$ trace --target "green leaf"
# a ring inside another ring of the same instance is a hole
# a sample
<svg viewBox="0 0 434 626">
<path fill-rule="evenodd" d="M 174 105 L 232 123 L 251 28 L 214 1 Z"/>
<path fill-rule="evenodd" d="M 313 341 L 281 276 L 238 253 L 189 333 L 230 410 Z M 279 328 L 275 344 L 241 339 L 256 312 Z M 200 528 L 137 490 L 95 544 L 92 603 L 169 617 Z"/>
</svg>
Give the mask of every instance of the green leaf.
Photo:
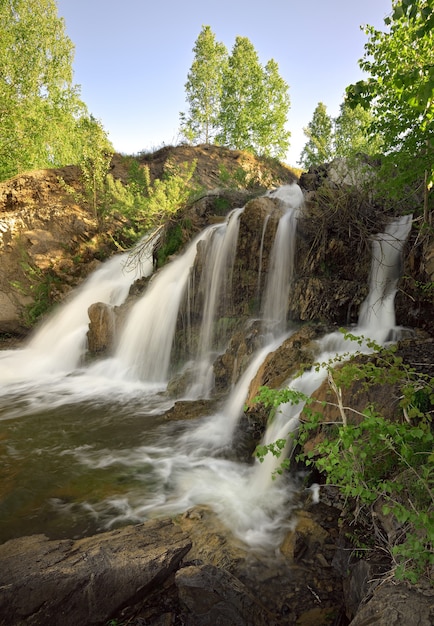
<svg viewBox="0 0 434 626">
<path fill-rule="evenodd" d="M 404 11 L 402 5 L 397 5 L 393 13 L 393 20 L 398 20 L 404 17 Z"/>
</svg>

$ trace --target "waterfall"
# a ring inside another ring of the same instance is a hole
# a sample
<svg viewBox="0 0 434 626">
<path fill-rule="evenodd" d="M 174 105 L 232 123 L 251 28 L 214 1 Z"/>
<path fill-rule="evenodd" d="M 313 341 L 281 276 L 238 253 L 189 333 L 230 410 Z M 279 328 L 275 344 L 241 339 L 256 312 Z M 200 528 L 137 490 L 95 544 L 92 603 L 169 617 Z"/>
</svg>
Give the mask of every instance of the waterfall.
<svg viewBox="0 0 434 626">
<path fill-rule="evenodd" d="M 257 299 L 260 303 L 261 285 L 262 264 L 263 258 L 263 253 L 264 241 L 267 227 L 270 215 L 267 215 L 265 218 L 262 231 L 259 255 L 258 279 L 257 284 Z"/>
<path fill-rule="evenodd" d="M 193 431 L 188 433 L 188 441 L 194 442 L 194 445 L 201 445 L 209 449 L 214 449 L 226 446 L 231 442 L 234 431 L 242 411 L 248 392 L 251 381 L 268 354 L 279 347 L 288 334 L 273 340 L 257 351 L 249 366 L 248 366 L 238 382 L 232 390 L 227 400 L 217 415 L 213 415 L 205 420 Z"/>
<path fill-rule="evenodd" d="M 412 215 L 407 215 L 399 218 L 387 226 L 384 233 L 377 234 L 372 240 L 372 256 L 368 295 L 360 308 L 358 324 L 356 328 L 352 330 L 353 334 L 375 340 L 381 344 L 387 341 L 391 334 L 396 330 L 394 309 L 393 305 L 402 264 L 401 260 L 402 250 L 411 229 Z M 302 402 L 296 405 L 286 404 L 280 406 L 275 417 L 265 433 L 262 444 L 267 445 L 279 439 L 284 439 L 298 428 L 298 419 L 304 405 Z M 336 356 L 354 352 L 354 345 L 339 332 L 333 332 L 324 336 L 318 343 L 317 363 L 326 363 Z M 327 367 L 312 368 L 288 383 L 288 387 L 309 396 L 320 385 L 327 375 Z M 258 464 L 255 478 L 258 490 L 268 489 L 274 470 L 280 465 L 280 460 L 269 454 L 265 458 L 263 464 Z M 289 437 L 286 447 L 280 456 L 284 459 L 292 445 Z M 366 345 L 362 344 L 359 350 L 368 352 Z"/>
<path fill-rule="evenodd" d="M 236 209 L 229 215 L 226 223 L 215 229 L 209 241 L 204 256 L 206 261 L 200 282 L 199 291 L 204 293 L 203 311 L 196 358 L 195 381 L 190 387 L 187 395 L 194 397 L 207 396 L 210 392 L 213 384 L 212 357 L 215 352 L 215 345 L 213 341 L 215 334 L 215 323 L 219 305 L 227 301 L 228 293 L 232 285 L 232 275 L 238 237 L 240 217 L 243 209 Z"/>
<path fill-rule="evenodd" d="M 0 352 L 0 381 L 25 380 L 40 376 L 70 372 L 79 366 L 86 350 L 87 341 L 86 337 L 89 322 L 88 307 L 95 302 L 102 302 L 112 306 L 119 306 L 125 301 L 132 283 L 138 278 L 152 274 L 152 252 L 150 248 L 142 254 L 142 263 L 133 271 L 128 268 L 131 252 L 117 255 L 100 266 L 74 293 L 72 297 L 59 307 L 36 331 L 30 339 L 25 349 L 18 351 L 10 351 Z"/>
<path fill-rule="evenodd" d="M 402 250 L 411 228 L 412 220 L 412 215 L 405 215 L 387 226 L 384 233 L 378 234 L 372 241 L 372 260 L 369 284 L 369 294 L 360 309 L 358 327 L 371 338 L 382 342 L 386 340 L 395 325 L 395 317 L 394 302 L 398 280 L 401 272 L 401 262 Z"/>
<path fill-rule="evenodd" d="M 173 348 L 181 311 L 186 311 L 186 318 L 201 316 L 194 306 L 202 302 L 201 321 L 194 356 L 194 381 L 188 395 L 203 398 L 209 394 L 211 365 L 216 352 L 224 348 L 215 329 L 231 284 L 242 208 L 233 212 L 226 223 L 210 226 L 191 242 L 185 252 L 152 276 L 142 296 L 128 312 L 114 354 L 89 364 L 81 361 L 85 349 L 88 306 L 98 300 L 114 306 L 124 303 L 134 276 L 125 271 L 126 256 L 119 255 L 102 266 L 57 313 L 50 317 L 23 349 L 0 352 L 0 419 L 8 440 L 6 466 L 12 468 L 6 478 L 19 492 L 8 500 L 7 518 L 24 526 L 23 519 L 29 516 L 30 532 L 44 532 L 51 519 L 54 527 L 70 516 L 71 534 L 107 528 L 114 524 L 142 521 L 149 516 L 179 514 L 195 504 L 211 506 L 237 538 L 249 545 L 270 550 L 278 546 L 288 520 L 294 486 L 285 477 L 272 481 L 272 458 L 250 465 L 232 460 L 227 455 L 251 382 L 267 355 L 277 349 L 288 335 L 286 320 L 294 260 L 296 221 L 304 197 L 298 185 L 288 185 L 267 195 L 280 201 L 284 208 L 273 245 L 262 305 L 267 322 L 260 347 L 224 402 L 209 414 L 192 421 L 169 422 L 163 415 L 174 402 L 165 392 L 173 364 Z M 381 327 L 382 342 L 395 322 L 392 307 L 403 244 L 412 220 L 408 216 L 391 225 L 374 239 L 369 295 L 361 309 L 357 333 L 371 334 Z M 263 443 L 269 443 L 297 428 L 300 406 L 284 405 L 268 428 Z M 329 334 L 317 343 L 320 361 L 352 349 L 339 334 Z M 325 371 L 308 371 L 289 384 L 309 395 L 319 386 Z M 142 275 L 152 273 L 152 256 Z M 266 217 L 262 227 L 261 252 L 265 238 Z M 35 497 L 38 477 L 42 486 Z M 192 278 L 202 272 L 196 286 Z M 201 267 L 194 271 L 199 256 Z"/>
<path fill-rule="evenodd" d="M 164 386 L 167 380 L 173 341 L 179 309 L 190 275 L 191 270 L 196 254 L 196 249 L 198 242 L 210 237 L 213 229 L 207 229 L 192 242 L 185 253 L 163 268 L 161 272 L 157 274 L 142 297 L 137 301 L 128 317 L 126 325 L 119 339 L 119 345 L 115 355 L 120 370 L 124 372 L 123 376 L 160 384 Z"/>
<path fill-rule="evenodd" d="M 275 335 L 281 333 L 285 330 L 287 322 L 286 316 L 287 314 L 291 280 L 294 272 L 295 243 L 296 233 L 296 223 L 299 210 L 303 202 L 303 195 L 298 185 L 288 185 L 269 193 L 269 197 L 278 198 L 283 204 L 286 210 L 279 222 L 271 253 L 269 274 L 266 284 L 263 305 L 263 317 L 266 328 Z"/>
</svg>

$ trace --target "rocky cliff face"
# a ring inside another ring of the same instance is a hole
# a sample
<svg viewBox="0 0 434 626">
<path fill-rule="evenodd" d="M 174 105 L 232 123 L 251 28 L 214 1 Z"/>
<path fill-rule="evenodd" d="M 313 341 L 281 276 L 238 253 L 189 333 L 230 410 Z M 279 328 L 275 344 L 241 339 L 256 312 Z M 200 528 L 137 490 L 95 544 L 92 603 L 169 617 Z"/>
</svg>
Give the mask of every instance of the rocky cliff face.
<svg viewBox="0 0 434 626">
<path fill-rule="evenodd" d="M 25 334 L 32 325 L 40 312 L 61 301 L 65 295 L 95 268 L 96 264 L 118 251 L 112 240 L 123 223 L 115 219 L 105 221 L 102 227 L 98 223 L 92 210 L 83 198 L 83 190 L 78 167 L 70 167 L 24 173 L 0 184 L 0 333 Z M 196 160 L 195 182 L 206 191 L 214 190 L 212 194 L 199 200 L 189 211 L 193 234 L 207 225 L 212 217 L 225 215 L 230 209 L 244 204 L 248 198 L 258 194 L 268 186 L 284 184 L 296 178 L 291 170 L 283 165 L 254 157 L 245 153 L 212 146 L 181 146 L 174 148 L 168 147 L 141 157 L 140 164 L 149 166 L 152 178 L 161 177 L 167 159 L 178 165 Z M 128 181 L 128 159 L 115 154 L 111 169 L 113 177 L 124 182 Z M 242 182 L 248 186 L 248 191 L 239 189 Z M 229 186 L 223 194 L 220 188 L 225 184 Z"/>
<path fill-rule="evenodd" d="M 61 294 L 69 290 L 69 285 L 74 282 L 74 264 L 72 256 L 75 247 L 84 239 L 90 239 L 95 233 L 95 224 L 88 212 L 73 202 L 58 182 L 61 175 L 68 184 L 75 184 L 79 172 L 73 167 L 61 170 L 45 170 L 21 175 L 0 185 L 0 332 L 23 332 L 25 328 L 25 311 L 27 306 L 33 305 L 38 296 L 35 292 L 35 286 L 38 282 L 38 276 L 55 270 L 66 278 L 62 285 L 59 280 L 51 283 L 51 293 L 46 293 L 45 297 L 53 301 Z"/>
</svg>

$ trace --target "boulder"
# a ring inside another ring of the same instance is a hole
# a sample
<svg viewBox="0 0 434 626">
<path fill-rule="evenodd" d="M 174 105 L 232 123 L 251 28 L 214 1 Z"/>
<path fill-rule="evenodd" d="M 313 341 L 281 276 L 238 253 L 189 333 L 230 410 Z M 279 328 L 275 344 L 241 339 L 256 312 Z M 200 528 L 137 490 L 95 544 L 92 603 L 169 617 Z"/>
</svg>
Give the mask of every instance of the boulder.
<svg viewBox="0 0 434 626">
<path fill-rule="evenodd" d="M 418 590 L 402 583 L 386 582 L 376 589 L 371 598 L 364 602 L 350 623 L 350 626 L 364 626 L 368 624 L 372 626 L 401 626 L 405 625 L 430 626 L 434 623 L 434 590 Z"/>
<path fill-rule="evenodd" d="M 43 534 L 11 540 L 0 546 L 0 625 L 7 626 L 22 624 L 60 626 L 75 626 L 79 624 L 104 624 L 125 607 L 144 599 L 167 580 L 177 568 L 190 549 L 191 543 L 187 536 L 169 520 L 165 519 L 127 527 L 74 541 L 70 540 L 51 541 Z"/>
<path fill-rule="evenodd" d="M 88 310 L 88 314 L 90 322 L 87 335 L 88 343 L 88 349 L 91 354 L 103 353 L 113 345 L 115 329 L 115 317 L 113 307 L 105 303 L 98 302 L 91 305 Z"/>
<path fill-rule="evenodd" d="M 292 334 L 278 349 L 267 355 L 250 385 L 246 404 L 250 407 L 261 386 L 267 386 L 273 389 L 278 389 L 304 365 L 313 363 L 314 359 L 313 341 L 321 336 L 326 331 L 323 325 L 306 325 Z"/>
</svg>

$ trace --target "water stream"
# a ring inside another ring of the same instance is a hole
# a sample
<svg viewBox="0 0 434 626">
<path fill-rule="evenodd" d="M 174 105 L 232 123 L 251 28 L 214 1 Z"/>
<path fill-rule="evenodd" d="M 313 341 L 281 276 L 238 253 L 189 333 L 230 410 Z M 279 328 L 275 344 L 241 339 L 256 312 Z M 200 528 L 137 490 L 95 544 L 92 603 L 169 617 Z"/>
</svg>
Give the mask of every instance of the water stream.
<svg viewBox="0 0 434 626">
<path fill-rule="evenodd" d="M 209 368 L 219 347 L 214 325 L 216 305 L 225 295 L 225 278 L 230 280 L 241 209 L 233 213 L 224 225 L 210 226 L 187 248 L 186 252 L 152 277 L 144 294 L 131 309 L 115 352 L 109 357 L 87 365 L 83 362 L 86 341 L 88 305 L 99 300 L 115 306 L 123 302 L 135 277 L 125 271 L 125 258 L 121 254 L 102 266 L 52 318 L 48 319 L 24 348 L 0 352 L 0 540 L 41 531 L 51 537 L 75 537 L 154 516 L 177 514 L 196 504 L 211 506 L 234 535 L 253 547 L 277 547 L 288 519 L 294 487 L 288 477 L 273 482 L 269 463 L 248 465 L 228 459 L 225 453 L 241 414 L 251 380 L 268 353 L 276 349 L 288 335 L 282 290 L 288 303 L 293 264 L 296 217 L 303 198 L 298 185 L 288 186 L 273 193 L 285 203 L 286 209 L 275 243 L 275 259 L 266 285 L 263 306 L 264 316 L 275 323 L 266 325 L 263 342 L 238 383 L 213 415 L 194 421 L 167 422 L 163 415 L 175 402 L 164 393 L 171 373 L 171 352 L 179 309 L 195 286 L 191 284 L 191 271 L 199 246 L 207 246 L 204 293 L 204 310 L 196 357 L 196 384 L 189 394 L 200 399 L 210 394 Z M 369 298 L 362 309 L 358 332 L 369 334 L 375 328 L 377 341 L 385 341 L 395 325 L 393 303 L 402 245 L 411 226 L 411 218 L 404 218 L 375 239 Z M 285 406 L 267 431 L 265 442 L 284 437 L 296 426 L 299 408 Z M 319 358 L 347 349 L 340 334 L 327 336 L 317 344 Z M 321 372 L 307 372 L 292 384 L 309 394 L 321 381 Z M 141 273 L 152 273 L 151 257 Z"/>
</svg>

